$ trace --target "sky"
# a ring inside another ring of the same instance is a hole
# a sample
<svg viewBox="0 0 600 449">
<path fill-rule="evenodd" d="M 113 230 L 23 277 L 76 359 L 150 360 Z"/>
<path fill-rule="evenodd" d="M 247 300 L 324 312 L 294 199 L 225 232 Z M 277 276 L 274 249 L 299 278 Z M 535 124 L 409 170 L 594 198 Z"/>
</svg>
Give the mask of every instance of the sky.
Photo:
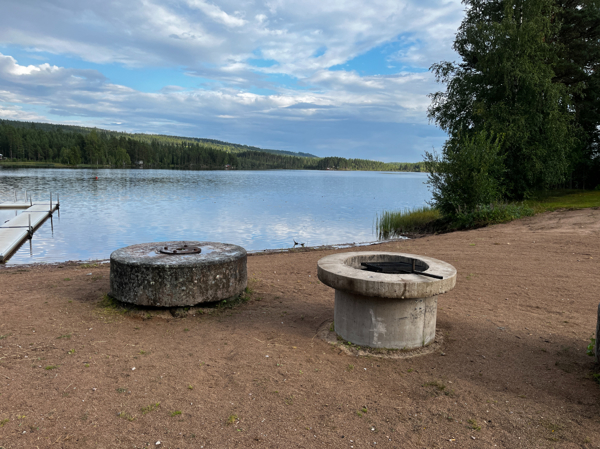
<svg viewBox="0 0 600 449">
<path fill-rule="evenodd" d="M 459 0 L 212 0 L 40 0 L 36 1 L 4 0 L 0 1 L 0 119 L 61 123 L 124 131 L 208 138 L 272 149 L 311 153 L 321 157 L 332 156 L 403 162 L 418 162 L 426 150 L 439 149 L 447 136 L 426 118 L 430 93 L 443 89 L 428 69 L 434 63 L 457 58 L 451 46 L 465 9 Z"/>
</svg>

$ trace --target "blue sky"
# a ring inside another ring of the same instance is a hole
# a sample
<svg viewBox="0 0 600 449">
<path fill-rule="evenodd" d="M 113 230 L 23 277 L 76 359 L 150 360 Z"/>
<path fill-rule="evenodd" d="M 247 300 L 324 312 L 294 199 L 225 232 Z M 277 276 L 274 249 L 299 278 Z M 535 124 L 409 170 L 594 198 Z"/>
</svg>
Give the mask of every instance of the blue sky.
<svg viewBox="0 0 600 449">
<path fill-rule="evenodd" d="M 427 121 L 428 94 L 441 89 L 427 69 L 435 62 L 455 59 L 451 46 L 464 10 L 459 0 L 401 0 L 345 1 L 227 0 L 131 0 L 127 2 L 48 0 L 41 2 L 3 0 L 0 4 L 0 118 L 65 123 L 119 130 L 210 138 L 268 148 L 308 152 L 318 155 L 414 162 L 421 159 L 423 151 L 440 147 L 446 136 Z"/>
</svg>

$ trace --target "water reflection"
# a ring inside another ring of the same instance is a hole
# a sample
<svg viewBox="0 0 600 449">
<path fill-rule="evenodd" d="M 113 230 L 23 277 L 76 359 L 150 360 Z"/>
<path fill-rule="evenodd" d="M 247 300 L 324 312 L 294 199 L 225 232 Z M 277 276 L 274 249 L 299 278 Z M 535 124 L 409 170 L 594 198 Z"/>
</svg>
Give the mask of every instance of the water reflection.
<svg viewBox="0 0 600 449">
<path fill-rule="evenodd" d="M 61 216 L 54 215 L 54 233 L 48 220 L 34 235 L 32 256 L 26 244 L 9 260 L 9 264 L 107 258 L 113 250 L 131 244 L 155 241 L 188 240 L 220 241 L 240 245 L 249 250 L 292 247 L 294 239 L 309 246 L 375 240 L 373 225 L 375 214 L 385 209 L 398 209 L 423 205 L 431 196 L 424 184 L 426 175 L 418 173 L 403 173 L 308 171 L 211 171 L 9 169 L 0 169 L 0 201 L 13 201 L 15 188 L 23 199 L 25 189 L 36 200 L 48 200 L 51 192 L 60 194 Z M 0 211 L 1 222 L 13 217 L 15 211 Z"/>
</svg>

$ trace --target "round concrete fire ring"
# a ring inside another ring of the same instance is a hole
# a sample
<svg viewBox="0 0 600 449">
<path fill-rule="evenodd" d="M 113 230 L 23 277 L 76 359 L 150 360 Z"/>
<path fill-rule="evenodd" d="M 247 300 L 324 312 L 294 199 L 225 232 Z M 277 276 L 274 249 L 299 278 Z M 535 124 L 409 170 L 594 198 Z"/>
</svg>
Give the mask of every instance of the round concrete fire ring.
<svg viewBox="0 0 600 449">
<path fill-rule="evenodd" d="M 235 297 L 243 292 L 247 285 L 247 254 L 244 248 L 235 245 L 213 242 L 183 241 L 148 243 L 133 245 L 114 251 L 110 258 L 110 296 L 122 302 L 145 306 L 172 307 L 192 306 L 201 303 L 213 302 Z"/>
<path fill-rule="evenodd" d="M 410 254 L 381 252 L 350 252 L 331 255 L 318 260 L 318 278 L 325 284 L 335 289 L 334 324 L 335 332 L 345 340 L 357 345 L 375 348 L 402 349 L 413 349 L 423 347 L 433 342 L 435 338 L 437 307 L 437 296 L 450 290 L 455 286 L 457 271 L 452 265 L 432 258 Z M 393 263 L 397 264 L 397 275 L 384 272 L 368 271 L 363 264 L 367 264 L 369 269 L 385 267 Z M 427 276 L 427 274 L 442 278 Z"/>
</svg>

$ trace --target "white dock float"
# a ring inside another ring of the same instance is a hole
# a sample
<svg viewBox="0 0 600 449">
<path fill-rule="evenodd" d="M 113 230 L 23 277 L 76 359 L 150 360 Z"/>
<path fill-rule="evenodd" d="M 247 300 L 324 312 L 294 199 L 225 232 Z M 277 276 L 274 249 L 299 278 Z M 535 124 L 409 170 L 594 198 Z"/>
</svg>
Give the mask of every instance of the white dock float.
<svg viewBox="0 0 600 449">
<path fill-rule="evenodd" d="M 24 211 L 24 212 L 5 223 L 1 224 L 0 228 L 23 228 L 27 229 L 30 225 L 34 229 L 38 227 L 49 215 L 49 212 L 32 212 Z"/>
<path fill-rule="evenodd" d="M 23 210 L 23 212 L 15 217 L 4 223 L 0 223 L 0 263 L 6 261 L 14 251 L 16 251 L 22 243 L 33 235 L 34 230 L 38 227 L 59 208 L 59 202 L 23 202 L 12 202 L 0 203 L 0 209 L 9 210 Z"/>
<path fill-rule="evenodd" d="M 50 207 L 49 203 L 33 203 L 33 206 L 29 206 L 25 209 L 24 213 L 35 212 L 48 212 L 50 211 Z M 52 206 L 52 212 L 56 211 L 57 209 L 57 204 L 54 203 Z"/>
<path fill-rule="evenodd" d="M 8 202 L 4 203 L 0 203 L 0 209 L 20 210 L 25 209 L 26 209 L 32 206 L 33 205 L 29 203 L 17 202 Z"/>
<path fill-rule="evenodd" d="M 35 202 L 8 202 L 0 203 L 0 209 L 19 210 L 25 210 L 30 208 L 34 206 L 40 206 L 45 208 L 43 209 L 38 209 L 41 211 L 50 211 L 50 203 L 47 201 L 43 202 L 37 201 Z M 54 202 L 52 204 L 52 211 L 56 211 L 58 203 Z"/>
<path fill-rule="evenodd" d="M 21 244 L 24 241 L 28 238 L 29 234 L 28 229 L 12 228 L 2 228 L 0 231 L 0 262 L 5 261 Z"/>
</svg>

